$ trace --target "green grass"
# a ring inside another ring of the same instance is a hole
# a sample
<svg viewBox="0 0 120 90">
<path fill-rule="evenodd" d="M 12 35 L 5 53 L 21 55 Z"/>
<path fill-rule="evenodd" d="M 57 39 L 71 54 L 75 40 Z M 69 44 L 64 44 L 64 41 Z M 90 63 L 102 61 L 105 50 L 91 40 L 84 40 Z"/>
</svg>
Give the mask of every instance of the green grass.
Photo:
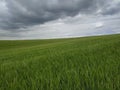
<svg viewBox="0 0 120 90">
<path fill-rule="evenodd" d="M 90 37 L 76 38 L 64 39 L 42 40 L 28 40 L 4 41 L 0 41 L 0 90 L 120 90 L 120 33 L 115 35 L 98 36 Z"/>
</svg>

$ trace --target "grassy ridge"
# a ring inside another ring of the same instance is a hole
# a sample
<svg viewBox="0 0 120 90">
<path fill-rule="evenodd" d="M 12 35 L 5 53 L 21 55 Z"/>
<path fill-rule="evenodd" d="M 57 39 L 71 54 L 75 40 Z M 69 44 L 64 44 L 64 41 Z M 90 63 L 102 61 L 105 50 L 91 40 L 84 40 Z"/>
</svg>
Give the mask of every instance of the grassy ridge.
<svg viewBox="0 0 120 90">
<path fill-rule="evenodd" d="M 35 40 L 13 41 L 0 41 L 0 90 L 119 90 L 120 88 L 120 34 L 116 35 L 110 35 L 106 36 L 90 37 L 79 38 L 67 39 L 63 39 L 43 40 Z"/>
</svg>

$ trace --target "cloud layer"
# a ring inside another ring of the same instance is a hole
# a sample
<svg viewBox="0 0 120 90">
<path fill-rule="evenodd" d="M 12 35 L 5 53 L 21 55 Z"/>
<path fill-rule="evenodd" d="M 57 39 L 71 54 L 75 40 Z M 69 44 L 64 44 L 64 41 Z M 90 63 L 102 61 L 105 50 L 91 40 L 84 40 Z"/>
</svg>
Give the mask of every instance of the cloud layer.
<svg viewBox="0 0 120 90">
<path fill-rule="evenodd" d="M 112 33 L 118 33 L 120 30 L 119 31 L 120 15 L 120 0 L 0 0 L 0 39 L 15 38 L 29 38 L 43 38 L 60 37 L 77 36 L 90 35 L 97 34 L 101 32 L 101 34 Z M 113 21 L 116 25 L 112 25 Z"/>
</svg>

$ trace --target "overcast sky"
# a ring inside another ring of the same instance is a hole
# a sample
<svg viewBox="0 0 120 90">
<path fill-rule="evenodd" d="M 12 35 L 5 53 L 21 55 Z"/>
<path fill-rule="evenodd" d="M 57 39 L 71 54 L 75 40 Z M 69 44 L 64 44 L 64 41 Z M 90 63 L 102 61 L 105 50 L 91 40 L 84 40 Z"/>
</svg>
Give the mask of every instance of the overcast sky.
<svg viewBox="0 0 120 90">
<path fill-rule="evenodd" d="M 0 0 L 0 39 L 36 39 L 55 38 L 74 37 L 89 36 L 96 35 L 111 34 L 120 33 L 120 0 Z"/>
</svg>

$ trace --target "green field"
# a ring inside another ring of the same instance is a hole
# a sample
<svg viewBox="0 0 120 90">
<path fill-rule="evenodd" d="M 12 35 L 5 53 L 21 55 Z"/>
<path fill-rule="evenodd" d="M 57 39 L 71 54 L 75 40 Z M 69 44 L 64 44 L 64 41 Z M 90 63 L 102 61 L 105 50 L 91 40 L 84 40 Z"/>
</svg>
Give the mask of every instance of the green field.
<svg viewBox="0 0 120 90">
<path fill-rule="evenodd" d="M 117 35 L 95 36 L 91 37 L 73 38 L 68 39 L 36 40 L 15 40 L 11 41 L 7 40 L 1 40 L 0 43 L 0 90 L 120 90 L 120 34 L 115 34 Z"/>
</svg>

